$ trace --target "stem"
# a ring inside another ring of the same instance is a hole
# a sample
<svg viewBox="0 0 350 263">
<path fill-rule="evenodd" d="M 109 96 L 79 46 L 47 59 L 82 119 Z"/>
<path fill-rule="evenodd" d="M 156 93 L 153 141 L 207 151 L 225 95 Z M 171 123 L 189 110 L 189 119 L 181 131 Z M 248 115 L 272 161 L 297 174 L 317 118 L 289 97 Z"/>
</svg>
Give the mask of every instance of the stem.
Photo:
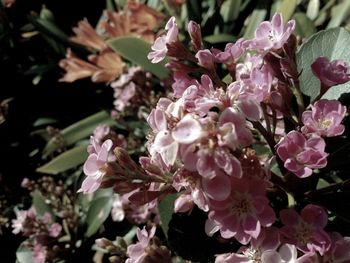
<svg viewBox="0 0 350 263">
<path fill-rule="evenodd" d="M 296 99 L 298 106 L 298 110 L 299 112 L 298 117 L 298 121 L 300 124 L 302 113 L 304 112 L 305 108 L 303 99 L 302 94 L 298 86 L 294 85 L 291 88 L 292 91 Z"/>
<path fill-rule="evenodd" d="M 343 182 L 334 184 L 327 187 L 325 187 L 321 189 L 305 192 L 307 193 L 303 194 L 307 197 L 314 197 L 324 193 L 333 192 L 335 192 L 344 188 L 349 187 L 350 187 L 350 179 L 344 181 Z"/>
<path fill-rule="evenodd" d="M 276 143 L 274 139 L 271 135 L 263 126 L 260 122 L 252 122 L 254 128 L 258 130 L 262 135 L 265 139 L 269 146 L 273 154 L 275 154 L 275 147 Z"/>
<path fill-rule="evenodd" d="M 267 108 L 265 104 L 263 103 L 261 103 L 261 106 L 263 110 L 264 118 L 266 123 L 267 131 L 270 134 L 272 134 L 271 125 L 269 117 L 267 113 Z"/>
</svg>

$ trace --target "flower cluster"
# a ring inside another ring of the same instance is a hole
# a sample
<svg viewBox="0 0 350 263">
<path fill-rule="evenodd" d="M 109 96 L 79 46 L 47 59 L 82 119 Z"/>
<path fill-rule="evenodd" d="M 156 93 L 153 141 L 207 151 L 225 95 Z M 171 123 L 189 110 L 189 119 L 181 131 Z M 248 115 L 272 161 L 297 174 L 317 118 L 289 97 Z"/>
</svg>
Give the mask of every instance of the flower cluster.
<svg viewBox="0 0 350 263">
<path fill-rule="evenodd" d="M 115 147 L 109 138 L 91 152 L 83 170 L 87 176 L 82 187 L 82 192 L 91 193 L 101 186 L 112 186 L 115 192 L 127 195 L 130 202 L 143 206 L 172 193 L 177 193 L 174 208 L 175 212 L 190 213 L 195 206 L 207 213 L 205 230 L 208 235 L 229 240 L 234 239 L 244 246 L 234 253 L 218 255 L 215 262 L 329 262 L 323 260 L 350 260 L 348 239 L 324 230 L 328 220 L 327 213 L 322 207 L 310 204 L 303 207 L 282 209 L 278 215 L 274 211 L 273 201 L 270 197 L 282 189 L 300 199 L 300 193 L 294 192 L 295 188 L 286 181 L 294 175 L 300 178 L 315 176 L 315 171 L 327 166 L 327 138 L 341 135 L 345 129 L 342 123 L 348 109 L 337 100 L 317 99 L 306 105 L 298 83 L 298 73 L 295 56 L 297 42 L 294 35 L 295 21 L 284 23 L 281 14 L 275 14 L 270 22 L 266 21 L 260 24 L 256 30 L 254 38 L 249 40 L 241 39 L 229 44 L 222 50 L 206 47 L 202 40 L 200 26 L 192 21 L 187 26 L 192 45 L 188 48 L 179 41 L 179 29 L 173 16 L 165 26 L 166 33 L 155 40 L 148 58 L 155 64 L 167 57 L 171 58 L 167 66 L 172 71 L 172 94 L 160 99 L 147 118 L 150 129 L 146 146 L 150 156 L 140 158 L 138 166 L 121 148 Z M 330 62 L 318 59 L 311 67 L 314 73 L 327 88 L 349 80 L 347 64 L 340 61 Z M 131 259 L 126 262 L 139 262 L 144 255 L 143 249 L 154 234 L 140 231 L 138 235 L 140 244 L 127 248 Z M 256 144 L 269 149 L 269 154 L 257 154 Z M 277 166 L 283 177 L 274 172 L 272 166 Z M 223 78 L 221 70 L 226 70 L 227 76 Z M 298 184 L 297 178 L 291 178 Z"/>
<path fill-rule="evenodd" d="M 134 0 L 128 0 L 124 9 L 118 12 L 112 11 L 104 11 L 96 30 L 91 25 L 87 20 L 80 21 L 77 26 L 73 28 L 74 36 L 69 39 L 73 42 L 79 44 L 90 50 L 92 54 L 88 56 L 88 61 L 82 59 L 75 55 L 71 49 L 67 49 L 66 58 L 60 61 L 59 66 L 66 71 L 65 75 L 59 80 L 63 82 L 73 82 L 79 79 L 90 77 L 93 82 L 97 82 L 110 83 L 120 76 L 124 71 L 125 64 L 120 56 L 107 46 L 106 40 L 123 36 L 135 36 L 140 37 L 149 42 L 154 41 L 154 35 L 153 31 L 164 18 L 162 14 L 146 5 Z"/>
<path fill-rule="evenodd" d="M 61 234 L 62 226 L 59 224 L 54 222 L 52 217 L 50 213 L 45 213 L 41 216 L 38 215 L 34 207 L 32 207 L 28 210 L 17 210 L 16 213 L 17 218 L 12 221 L 13 233 L 18 234 L 22 231 L 22 235 L 29 238 L 26 244 L 28 247 L 32 247 L 33 254 L 33 262 L 38 263 L 42 263 L 46 262 L 51 259 L 56 255 L 54 251 L 58 249 L 58 246 L 52 248 L 52 241 L 56 239 Z"/>
</svg>

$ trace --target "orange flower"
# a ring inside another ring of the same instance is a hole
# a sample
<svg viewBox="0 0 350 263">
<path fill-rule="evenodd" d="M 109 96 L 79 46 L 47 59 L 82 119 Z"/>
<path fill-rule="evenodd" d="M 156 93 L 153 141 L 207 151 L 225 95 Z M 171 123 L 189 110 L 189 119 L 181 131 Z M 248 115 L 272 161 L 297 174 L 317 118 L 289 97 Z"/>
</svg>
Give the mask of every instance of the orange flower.
<svg viewBox="0 0 350 263">
<path fill-rule="evenodd" d="M 75 80 L 84 78 L 92 76 L 98 69 L 97 67 L 77 57 L 71 50 L 72 49 L 67 49 L 66 58 L 61 60 L 60 59 L 59 66 L 62 68 L 66 71 L 66 74 L 58 81 L 62 82 L 74 82 Z"/>
<path fill-rule="evenodd" d="M 72 37 L 71 36 L 70 40 L 81 45 L 86 46 L 92 48 L 96 50 L 102 50 L 106 48 L 107 48 L 107 46 L 104 40 L 95 30 L 85 18 L 84 20 L 79 22 L 77 27 L 73 27 L 73 32 L 77 35 Z"/>
<path fill-rule="evenodd" d="M 113 81 L 122 74 L 124 66 L 125 65 L 120 56 L 112 50 L 109 49 L 104 51 L 97 55 L 90 55 L 88 59 L 99 68 L 92 76 L 92 81 L 95 82 L 102 82 L 109 83 Z"/>
<path fill-rule="evenodd" d="M 58 81 L 65 82 L 73 82 L 76 80 L 88 77 L 91 77 L 93 82 L 103 82 L 107 83 L 111 82 L 121 75 L 123 71 L 124 64 L 119 55 L 109 49 L 104 51 L 97 55 L 90 55 L 88 59 L 91 63 L 85 61 L 79 58 L 68 48 L 66 56 L 66 59 L 62 59 L 59 63 L 59 66 L 64 69 L 67 73 Z"/>
</svg>

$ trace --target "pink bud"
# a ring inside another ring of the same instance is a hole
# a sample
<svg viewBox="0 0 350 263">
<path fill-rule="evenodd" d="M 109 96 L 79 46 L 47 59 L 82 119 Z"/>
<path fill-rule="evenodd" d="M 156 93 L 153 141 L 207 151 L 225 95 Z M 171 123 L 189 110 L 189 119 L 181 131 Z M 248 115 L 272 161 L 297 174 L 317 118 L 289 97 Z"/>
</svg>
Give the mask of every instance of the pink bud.
<svg viewBox="0 0 350 263">
<path fill-rule="evenodd" d="M 334 60 L 330 62 L 328 58 L 324 57 L 318 57 L 315 61 L 311 66 L 312 71 L 315 76 L 320 79 L 323 90 L 324 91 L 320 90 L 322 95 L 329 87 L 348 82 L 350 79 L 349 66 L 345 61 L 341 60 Z"/>
<path fill-rule="evenodd" d="M 201 29 L 199 25 L 195 22 L 194 21 L 190 21 L 188 24 L 188 32 L 191 38 L 191 41 L 195 51 L 197 51 L 201 49 L 202 47 L 202 40 Z"/>
<path fill-rule="evenodd" d="M 210 50 L 207 49 L 198 51 L 195 56 L 198 60 L 198 65 L 199 65 L 205 68 L 210 70 L 214 69 L 214 57 Z"/>
</svg>

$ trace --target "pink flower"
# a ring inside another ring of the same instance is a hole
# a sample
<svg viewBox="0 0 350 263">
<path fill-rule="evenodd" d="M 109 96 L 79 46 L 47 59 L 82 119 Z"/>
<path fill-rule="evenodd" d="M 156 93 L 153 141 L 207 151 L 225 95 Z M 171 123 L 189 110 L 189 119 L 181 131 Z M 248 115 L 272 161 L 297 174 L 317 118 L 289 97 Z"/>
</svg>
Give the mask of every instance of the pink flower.
<svg viewBox="0 0 350 263">
<path fill-rule="evenodd" d="M 135 244 L 129 245 L 127 249 L 127 253 L 129 257 L 126 261 L 126 263 L 142 263 L 146 256 L 147 256 L 146 249 L 149 245 L 150 241 L 153 237 L 155 234 L 156 228 L 154 225 L 151 230 L 148 233 L 145 227 L 141 230 L 138 227 L 136 234 L 137 234 L 138 242 Z"/>
<path fill-rule="evenodd" d="M 331 239 L 331 246 L 328 251 L 324 254 L 323 258 L 323 262 L 333 262 L 346 263 L 350 263 L 350 237 L 342 237 L 339 233 L 335 232 L 333 232 L 329 234 Z"/>
<path fill-rule="evenodd" d="M 269 251 L 265 251 L 261 258 L 261 262 L 266 263 L 319 263 L 318 257 L 317 254 L 311 253 L 307 253 L 299 257 L 298 256 L 298 252 L 295 246 L 290 244 L 283 244 L 278 250 L 278 251 L 271 250 Z"/>
<path fill-rule="evenodd" d="M 49 235 L 52 237 L 58 237 L 61 232 L 62 228 L 62 226 L 61 225 L 57 223 L 54 223 L 50 226 L 49 231 Z"/>
<path fill-rule="evenodd" d="M 205 68 L 209 70 L 214 70 L 215 67 L 214 62 L 214 55 L 207 49 L 203 49 L 205 50 L 199 50 L 196 54 L 195 56 L 198 60 L 198 65 Z"/>
<path fill-rule="evenodd" d="M 130 82 L 122 88 L 115 88 L 114 91 L 114 95 L 113 95 L 115 99 L 114 104 L 116 110 L 120 112 L 121 112 L 127 107 L 131 105 L 131 99 L 135 96 L 136 92 L 136 86 L 134 82 Z"/>
<path fill-rule="evenodd" d="M 152 63 L 157 63 L 163 60 L 167 54 L 168 51 L 167 44 L 169 44 L 176 41 L 177 39 L 178 33 L 178 29 L 176 24 L 175 17 L 171 17 L 167 23 L 165 27 L 165 30 L 167 30 L 167 34 L 164 36 L 158 37 L 155 41 L 151 48 L 152 48 L 153 51 L 149 53 L 147 57 L 151 60 Z"/>
<path fill-rule="evenodd" d="M 336 100 L 328 100 L 325 99 L 317 101 L 314 105 L 311 106 L 311 111 L 305 111 L 302 116 L 302 120 L 304 125 L 302 128 L 302 132 L 305 134 L 314 133 L 320 136 L 331 137 L 340 135 L 344 132 L 345 128 L 341 123 L 346 114 L 347 108 L 341 105 L 341 103 Z"/>
<path fill-rule="evenodd" d="M 266 254 L 270 255 L 270 252 L 275 251 L 278 247 L 280 243 L 279 237 L 279 233 L 277 228 L 272 227 L 270 228 L 262 229 L 259 235 L 256 239 L 252 239 L 249 247 L 241 247 L 237 253 L 233 253 L 229 255 L 221 255 L 216 258 L 215 263 L 223 263 L 254 262 L 268 263 L 279 262 L 281 261 L 272 261 L 266 260 Z"/>
<path fill-rule="evenodd" d="M 98 152 L 90 154 L 88 158 L 85 162 L 83 168 L 84 172 L 87 176 L 83 182 L 81 188 L 77 191 L 85 193 L 83 194 L 91 193 L 97 190 L 101 184 L 104 174 L 103 167 L 108 161 L 108 155 L 112 148 L 113 144 L 112 140 L 108 139 L 102 145 Z"/>
<path fill-rule="evenodd" d="M 16 219 L 12 219 L 12 226 L 13 230 L 12 232 L 13 234 L 17 234 L 23 231 L 24 229 L 24 224 L 26 220 L 28 211 L 26 210 L 15 210 L 16 216 L 17 217 Z"/>
<path fill-rule="evenodd" d="M 282 16 L 279 12 L 272 17 L 271 22 L 267 21 L 262 22 L 258 27 L 255 32 L 255 38 L 249 42 L 251 48 L 265 51 L 272 50 L 277 50 L 281 48 L 287 41 L 290 36 L 294 30 L 295 26 L 295 21 L 291 20 L 285 25 L 284 25 Z"/>
<path fill-rule="evenodd" d="M 245 147 L 251 145 L 253 137 L 251 131 L 248 129 L 244 115 L 238 112 L 232 107 L 227 107 L 222 113 L 219 118 L 219 126 L 220 124 L 219 133 L 219 145 L 222 146 L 226 145 L 233 150 L 239 147 Z M 236 137 L 232 137 L 233 134 Z"/>
<path fill-rule="evenodd" d="M 260 180 L 248 179 L 241 179 L 231 178 L 231 194 L 225 201 L 210 201 L 210 205 L 209 220 L 206 227 L 206 232 L 211 234 L 219 229 L 222 237 L 227 239 L 234 237 L 242 244 L 248 244 L 251 239 L 259 236 L 262 226 L 271 226 L 275 220 L 275 215 L 273 209 L 268 205 L 269 201 L 265 194 L 265 185 Z"/>
<path fill-rule="evenodd" d="M 349 66 L 345 61 L 341 60 L 334 60 L 330 62 L 328 58 L 324 57 L 318 57 L 315 61 L 311 66 L 312 71 L 315 76 L 320 79 L 320 80 L 324 90 L 332 86 L 345 83 L 349 81 L 350 79 Z"/>
<path fill-rule="evenodd" d="M 329 236 L 323 229 L 326 225 L 328 220 L 328 217 L 324 209 L 318 206 L 310 204 L 303 208 L 299 216 L 294 209 L 285 209 L 280 212 L 281 221 L 284 225 L 280 230 L 280 232 L 286 240 L 286 243 L 293 244 L 297 246 L 297 248 L 305 253 L 312 252 L 310 253 L 318 252 L 322 255 L 327 251 L 328 251 L 331 245 L 331 240 Z"/>
<path fill-rule="evenodd" d="M 36 243 L 33 249 L 33 262 L 36 263 L 44 263 L 46 262 L 47 252 L 46 248 L 39 243 Z"/>
<path fill-rule="evenodd" d="M 244 51 L 244 49 L 242 45 L 242 38 L 235 43 L 228 43 L 225 47 L 224 51 L 222 53 L 221 51 L 215 54 L 215 57 L 218 62 L 224 63 L 230 65 L 234 63 L 240 58 Z"/>
<path fill-rule="evenodd" d="M 313 173 L 313 169 L 317 169 L 325 167 L 327 164 L 327 158 L 328 154 L 324 152 L 325 148 L 325 144 L 324 140 L 320 137 L 313 137 L 306 139 L 302 133 L 295 131 L 290 131 L 277 145 L 277 153 L 280 158 L 284 163 L 284 167 L 299 177 L 303 178 L 309 176 Z"/>
</svg>

